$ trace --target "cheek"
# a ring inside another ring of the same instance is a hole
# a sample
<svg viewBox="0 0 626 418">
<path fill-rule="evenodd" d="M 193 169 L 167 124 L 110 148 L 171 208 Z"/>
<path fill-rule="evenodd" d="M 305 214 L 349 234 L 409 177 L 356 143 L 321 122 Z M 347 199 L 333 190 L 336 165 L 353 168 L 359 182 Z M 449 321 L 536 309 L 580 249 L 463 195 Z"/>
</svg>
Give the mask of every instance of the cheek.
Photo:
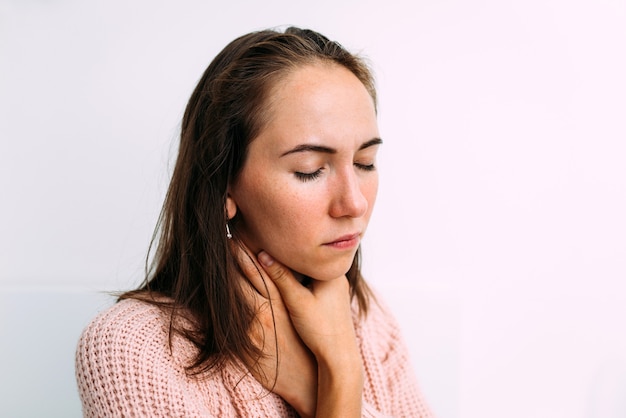
<svg viewBox="0 0 626 418">
<path fill-rule="evenodd" d="M 370 181 L 366 183 L 364 188 L 363 193 L 365 197 L 368 202 L 368 211 L 371 215 L 371 213 L 375 204 L 377 195 L 378 187 L 378 178 L 377 176 Z"/>
<path fill-rule="evenodd" d="M 299 235 L 305 235 L 308 229 L 309 224 L 316 221 L 315 206 L 316 202 L 312 199 L 313 195 L 303 195 L 291 192 L 286 188 L 284 188 L 262 197 L 263 201 L 262 208 L 259 212 L 262 217 L 257 218 L 257 221 L 263 223 L 265 228 L 271 230 L 266 232 L 272 237 L 280 237 L 285 240 L 285 235 L 289 235 L 290 240 L 297 239 Z"/>
<path fill-rule="evenodd" d="M 301 195 L 290 189 L 287 183 L 268 180 L 262 181 L 249 181 L 242 183 L 236 194 L 240 213 L 244 222 L 244 226 L 251 238 L 261 244 L 268 244 L 271 240 L 284 238 L 285 234 L 293 235 L 309 217 L 310 205 L 309 196 Z"/>
</svg>

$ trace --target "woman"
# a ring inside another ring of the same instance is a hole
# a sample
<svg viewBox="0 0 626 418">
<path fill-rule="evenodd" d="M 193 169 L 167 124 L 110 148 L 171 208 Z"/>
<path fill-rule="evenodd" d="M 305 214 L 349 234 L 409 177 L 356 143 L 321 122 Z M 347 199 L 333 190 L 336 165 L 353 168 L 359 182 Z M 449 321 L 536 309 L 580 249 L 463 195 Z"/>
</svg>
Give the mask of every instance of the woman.
<svg viewBox="0 0 626 418">
<path fill-rule="evenodd" d="M 256 416 L 342 416 L 430 416 L 419 393 L 395 321 L 373 296 L 359 272 L 359 246 L 371 214 L 379 182 L 374 161 L 381 142 L 376 120 L 376 95 L 370 71 L 360 59 L 314 31 L 289 28 L 283 33 L 272 31 L 254 32 L 234 40 L 213 60 L 193 93 L 184 114 L 178 158 L 160 218 L 156 253 L 144 286 L 121 296 L 117 304 L 96 318 L 82 334 L 77 351 L 77 379 L 85 416 L 201 416 L 205 417 Z"/>
</svg>

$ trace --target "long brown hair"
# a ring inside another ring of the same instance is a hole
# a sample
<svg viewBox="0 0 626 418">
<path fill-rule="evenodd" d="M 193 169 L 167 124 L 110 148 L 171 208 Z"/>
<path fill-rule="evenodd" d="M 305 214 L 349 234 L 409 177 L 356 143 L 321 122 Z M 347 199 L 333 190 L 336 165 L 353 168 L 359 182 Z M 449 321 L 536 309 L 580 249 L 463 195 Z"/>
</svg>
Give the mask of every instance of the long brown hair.
<svg viewBox="0 0 626 418">
<path fill-rule="evenodd" d="M 188 321 L 171 321 L 171 329 L 182 334 L 196 345 L 199 353 L 188 369 L 198 372 L 221 365 L 225 360 L 258 359 L 261 354 L 249 338 L 249 330 L 255 315 L 253 308 L 247 304 L 237 280 L 238 267 L 225 233 L 226 216 L 225 207 L 228 185 L 233 183 L 242 169 L 250 141 L 258 135 L 268 117 L 264 110 L 271 88 L 291 71 L 304 65 L 320 62 L 339 64 L 349 70 L 364 84 L 376 105 L 376 94 L 372 74 L 362 59 L 350 53 L 337 43 L 316 32 L 292 27 L 283 32 L 269 30 L 250 33 L 234 40 L 217 55 L 202 76 L 187 105 L 182 122 L 180 143 L 177 160 L 151 245 L 154 253 L 143 284 L 139 289 L 124 293 L 119 299 L 135 298 L 157 305 L 170 311 L 173 319 L 179 314 Z M 370 291 L 360 275 L 360 249 L 346 275 L 363 314 L 367 313 Z"/>
</svg>

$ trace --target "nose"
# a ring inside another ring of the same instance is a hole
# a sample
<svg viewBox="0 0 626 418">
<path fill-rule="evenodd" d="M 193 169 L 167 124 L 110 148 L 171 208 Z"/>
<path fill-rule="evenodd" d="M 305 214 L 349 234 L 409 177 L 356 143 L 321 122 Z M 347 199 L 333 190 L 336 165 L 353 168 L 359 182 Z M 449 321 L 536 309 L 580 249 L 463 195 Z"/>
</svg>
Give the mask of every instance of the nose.
<svg viewBox="0 0 626 418">
<path fill-rule="evenodd" d="M 365 215 L 368 209 L 369 203 L 363 191 L 364 185 L 353 169 L 351 169 L 337 176 L 337 180 L 333 186 L 332 194 L 333 196 L 330 211 L 330 215 L 335 218 L 346 217 L 350 217 L 357 218 Z"/>
</svg>

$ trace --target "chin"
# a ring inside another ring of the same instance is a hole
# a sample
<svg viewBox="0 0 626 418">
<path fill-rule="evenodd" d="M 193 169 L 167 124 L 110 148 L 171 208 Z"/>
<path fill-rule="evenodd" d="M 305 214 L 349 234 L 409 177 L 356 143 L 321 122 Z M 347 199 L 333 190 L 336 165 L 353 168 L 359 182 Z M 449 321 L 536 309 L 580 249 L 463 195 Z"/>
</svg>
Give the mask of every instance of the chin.
<svg viewBox="0 0 626 418">
<path fill-rule="evenodd" d="M 277 251 L 275 255 L 270 252 L 279 262 L 289 268 L 300 281 L 306 277 L 319 281 L 329 281 L 346 275 L 353 263 L 357 253 L 357 249 L 348 253 L 331 256 L 303 252 L 297 255 L 292 252 L 288 254 L 282 254 Z"/>
<path fill-rule="evenodd" d="M 326 266 L 323 268 L 306 269 L 302 269 L 302 271 L 294 270 L 296 275 L 305 276 L 315 280 L 322 281 L 329 281 L 337 278 L 346 275 L 350 268 L 351 267 L 353 258 L 347 263 L 337 263 L 331 266 Z"/>
</svg>

